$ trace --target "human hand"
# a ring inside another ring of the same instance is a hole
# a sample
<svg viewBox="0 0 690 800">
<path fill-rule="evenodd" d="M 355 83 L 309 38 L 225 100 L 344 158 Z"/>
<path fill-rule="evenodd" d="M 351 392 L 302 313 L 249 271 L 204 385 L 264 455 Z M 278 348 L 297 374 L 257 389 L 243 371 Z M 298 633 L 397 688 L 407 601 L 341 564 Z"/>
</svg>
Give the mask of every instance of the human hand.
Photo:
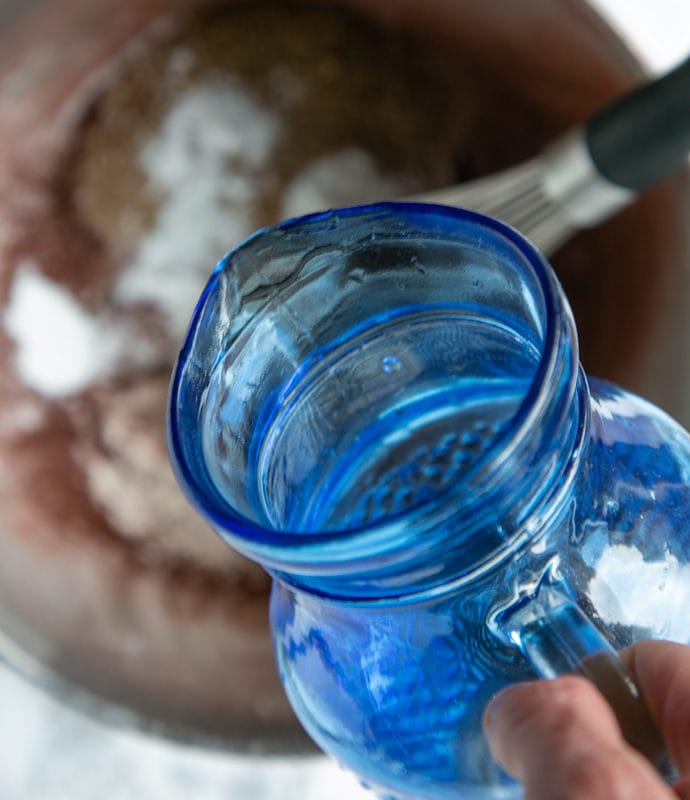
<svg viewBox="0 0 690 800">
<path fill-rule="evenodd" d="M 491 751 L 504 768 L 525 786 L 525 800 L 683 800 L 690 800 L 690 647 L 668 642 L 645 641 L 620 654 L 646 700 L 651 714 L 662 733 L 681 778 L 672 787 L 665 783 L 647 760 L 625 742 L 613 713 L 604 698 L 591 682 L 578 676 L 567 676 L 511 686 L 496 695 L 486 708 L 484 724 Z"/>
</svg>

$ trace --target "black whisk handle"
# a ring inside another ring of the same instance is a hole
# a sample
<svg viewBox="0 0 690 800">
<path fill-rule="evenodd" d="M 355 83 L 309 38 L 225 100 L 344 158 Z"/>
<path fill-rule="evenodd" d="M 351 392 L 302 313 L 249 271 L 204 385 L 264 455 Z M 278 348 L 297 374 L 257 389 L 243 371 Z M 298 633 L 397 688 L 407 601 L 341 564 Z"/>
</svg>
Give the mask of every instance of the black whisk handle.
<svg viewBox="0 0 690 800">
<path fill-rule="evenodd" d="M 607 105 L 593 116 L 585 128 L 586 139 L 592 160 L 600 174 L 613 183 L 639 192 L 678 170 L 686 162 L 690 148 L 690 57 L 669 73 L 640 87 L 622 98 Z"/>
</svg>

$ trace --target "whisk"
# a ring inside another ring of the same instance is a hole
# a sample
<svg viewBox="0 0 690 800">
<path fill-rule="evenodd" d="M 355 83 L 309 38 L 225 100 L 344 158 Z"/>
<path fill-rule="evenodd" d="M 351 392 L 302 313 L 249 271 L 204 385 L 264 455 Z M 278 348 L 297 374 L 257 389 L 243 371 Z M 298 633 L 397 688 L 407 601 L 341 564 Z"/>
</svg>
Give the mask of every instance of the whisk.
<svg viewBox="0 0 690 800">
<path fill-rule="evenodd" d="M 416 195 L 414 200 L 460 206 L 477 210 L 502 220 L 519 230 L 547 255 L 553 252 L 576 231 L 599 223 L 633 200 L 638 193 L 663 179 L 686 163 L 690 145 L 690 57 L 669 73 L 606 105 L 585 123 L 562 136 L 533 159 L 486 178 Z"/>
</svg>

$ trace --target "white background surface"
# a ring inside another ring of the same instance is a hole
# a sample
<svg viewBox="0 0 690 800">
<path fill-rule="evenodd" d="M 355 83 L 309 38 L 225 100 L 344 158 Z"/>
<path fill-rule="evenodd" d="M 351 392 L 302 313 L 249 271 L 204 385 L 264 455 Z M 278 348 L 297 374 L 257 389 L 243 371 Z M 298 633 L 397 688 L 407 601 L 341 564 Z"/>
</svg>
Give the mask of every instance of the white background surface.
<svg viewBox="0 0 690 800">
<path fill-rule="evenodd" d="M 207 752 L 167 743 L 135 733 L 110 729 L 52 701 L 8 671 L 0 667 L 0 800 L 205 800 L 361 800 L 372 797 L 357 786 L 356 781 L 325 758 L 301 759 L 257 759 Z M 592 0 L 593 4 L 611 20 L 631 46 L 654 70 L 662 70 L 676 63 L 690 51 L 690 0 Z"/>
</svg>

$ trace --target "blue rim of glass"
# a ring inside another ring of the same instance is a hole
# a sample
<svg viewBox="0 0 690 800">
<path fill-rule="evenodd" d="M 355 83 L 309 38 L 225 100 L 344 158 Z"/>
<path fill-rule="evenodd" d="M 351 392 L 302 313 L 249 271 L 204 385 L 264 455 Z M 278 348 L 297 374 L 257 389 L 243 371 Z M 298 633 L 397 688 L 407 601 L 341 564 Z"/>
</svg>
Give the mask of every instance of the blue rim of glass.
<svg viewBox="0 0 690 800">
<path fill-rule="evenodd" d="M 193 313 L 186 337 L 175 366 L 168 397 L 168 447 L 173 470 L 182 489 L 192 504 L 233 547 L 261 561 L 265 566 L 277 568 L 287 565 L 305 568 L 304 574 L 310 573 L 308 565 L 323 564 L 325 545 L 331 566 L 371 559 L 374 542 L 382 547 L 376 551 L 377 558 L 397 550 L 395 530 L 402 520 L 421 507 L 444 507 L 452 495 L 460 490 L 465 481 L 449 487 L 415 507 L 367 526 L 306 533 L 264 527 L 233 511 L 228 503 L 221 507 L 210 497 L 207 489 L 186 463 L 177 409 L 184 368 L 205 303 L 214 290 L 220 275 L 240 252 L 251 246 L 256 239 L 271 233 L 313 224 L 329 224 L 335 217 L 342 219 L 371 216 L 402 219 L 433 218 L 456 236 L 459 228 L 483 232 L 491 242 L 504 248 L 506 244 L 521 257 L 523 266 L 531 268 L 544 308 L 543 320 L 544 328 L 539 361 L 528 389 L 513 417 L 503 431 L 482 454 L 470 472 L 475 476 L 490 465 L 496 454 L 517 448 L 540 419 L 546 397 L 544 390 L 557 367 L 562 332 L 559 323 L 559 313 L 564 307 L 558 282 L 550 266 L 540 251 L 515 229 L 500 221 L 471 210 L 428 203 L 402 202 L 383 202 L 320 212 L 290 219 L 258 230 L 226 254 L 215 267 Z M 577 372 L 577 343 L 573 335 L 571 368 Z"/>
</svg>

